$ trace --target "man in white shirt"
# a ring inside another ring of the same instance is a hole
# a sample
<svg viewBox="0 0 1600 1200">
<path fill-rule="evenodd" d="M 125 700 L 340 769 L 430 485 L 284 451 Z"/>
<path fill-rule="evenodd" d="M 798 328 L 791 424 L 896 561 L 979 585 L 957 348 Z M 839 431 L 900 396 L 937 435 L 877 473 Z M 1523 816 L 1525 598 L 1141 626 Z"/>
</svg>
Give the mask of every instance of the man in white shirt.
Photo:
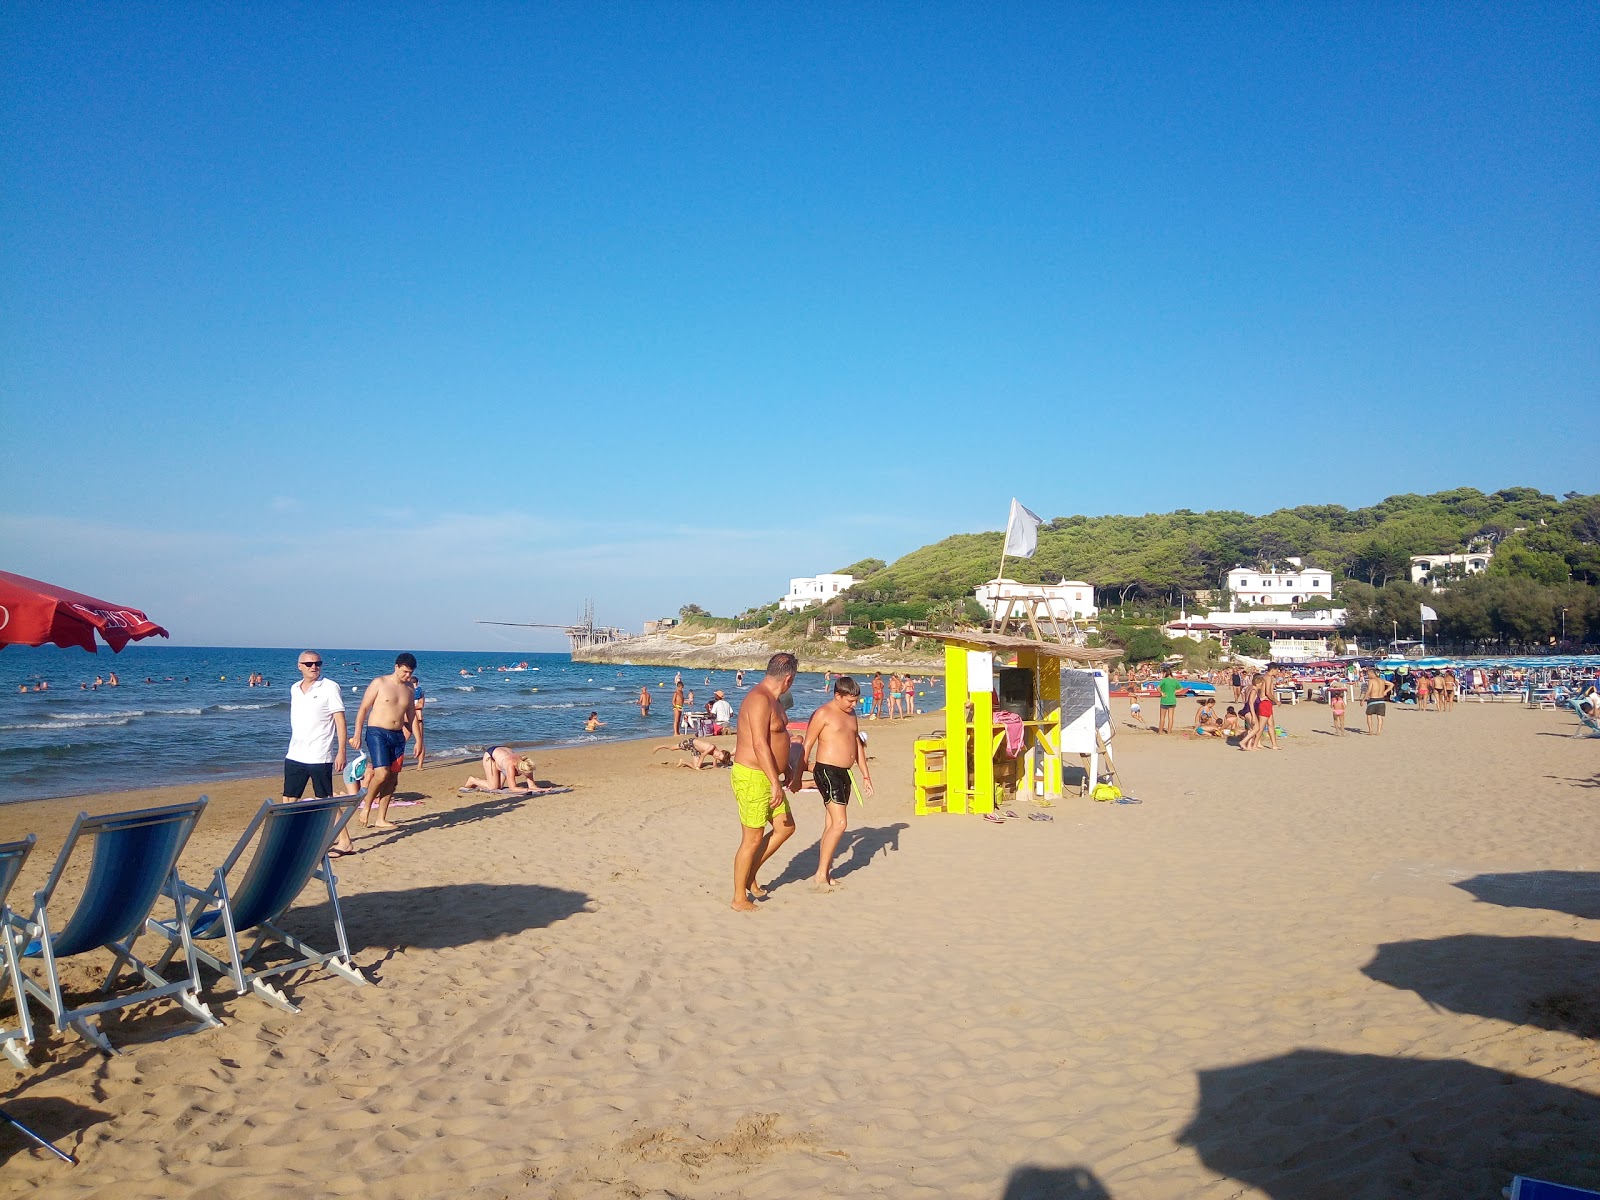
<svg viewBox="0 0 1600 1200">
<path fill-rule="evenodd" d="M 333 775 L 343 770 L 345 763 L 346 718 L 344 705 L 338 684 L 322 676 L 322 658 L 319 652 L 306 650 L 299 655 L 300 680 L 290 687 L 291 713 L 291 739 L 285 759 L 283 797 L 285 801 L 302 799 L 308 782 L 316 798 L 333 796 Z M 330 852 L 335 858 L 354 851 L 348 833 L 342 831 L 339 840 Z"/>
<path fill-rule="evenodd" d="M 732 723 L 732 707 L 720 690 L 715 693 L 710 709 L 713 720 L 713 735 L 719 735 L 728 731 Z"/>
</svg>

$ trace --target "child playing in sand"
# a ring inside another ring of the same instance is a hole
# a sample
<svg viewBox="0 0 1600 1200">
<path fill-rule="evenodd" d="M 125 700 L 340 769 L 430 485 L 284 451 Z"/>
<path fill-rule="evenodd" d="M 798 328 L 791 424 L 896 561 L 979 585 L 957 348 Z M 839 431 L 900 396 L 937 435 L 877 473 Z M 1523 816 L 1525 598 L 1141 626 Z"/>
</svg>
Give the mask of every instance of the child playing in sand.
<svg viewBox="0 0 1600 1200">
<path fill-rule="evenodd" d="M 1345 724 L 1346 702 L 1345 693 L 1342 688 L 1335 688 L 1330 691 L 1329 705 L 1333 724 L 1336 734 L 1342 736 L 1345 732 Z"/>
<path fill-rule="evenodd" d="M 1211 736 L 1217 733 L 1213 699 L 1206 697 L 1202 697 L 1196 717 L 1195 732 L 1198 736 Z"/>
<path fill-rule="evenodd" d="M 1234 706 L 1228 706 L 1219 726 L 1222 737 L 1227 738 L 1237 736 L 1243 732 L 1243 725 L 1239 715 Z"/>
<path fill-rule="evenodd" d="M 1136 693 L 1130 698 L 1130 706 L 1129 715 L 1132 721 L 1136 722 L 1142 726 L 1144 723 L 1141 709 Z"/>
</svg>

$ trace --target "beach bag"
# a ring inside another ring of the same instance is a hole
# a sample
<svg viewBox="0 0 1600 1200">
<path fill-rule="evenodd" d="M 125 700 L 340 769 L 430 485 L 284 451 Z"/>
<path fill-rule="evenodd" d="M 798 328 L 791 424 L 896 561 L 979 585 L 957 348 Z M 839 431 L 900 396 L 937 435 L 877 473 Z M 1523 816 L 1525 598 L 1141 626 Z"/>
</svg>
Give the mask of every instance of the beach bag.
<svg viewBox="0 0 1600 1200">
<path fill-rule="evenodd" d="M 1108 802 L 1119 800 L 1122 796 L 1120 788 L 1113 784 L 1107 783 L 1099 783 L 1091 790 L 1091 796 L 1095 801 Z"/>
</svg>

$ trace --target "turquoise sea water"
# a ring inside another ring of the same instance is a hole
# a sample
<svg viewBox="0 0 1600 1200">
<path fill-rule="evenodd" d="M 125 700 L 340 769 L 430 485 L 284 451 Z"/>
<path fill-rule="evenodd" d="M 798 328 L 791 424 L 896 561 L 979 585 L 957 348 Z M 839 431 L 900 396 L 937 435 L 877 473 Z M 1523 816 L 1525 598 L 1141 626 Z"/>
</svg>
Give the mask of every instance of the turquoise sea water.
<svg viewBox="0 0 1600 1200">
<path fill-rule="evenodd" d="M 289 738 L 287 689 L 297 678 L 297 650 L 179 647 L 133 643 L 120 654 L 15 646 L 0 652 L 0 803 L 132 788 L 277 773 Z M 568 655 L 433 651 L 415 653 L 424 691 L 428 758 L 436 762 L 480 752 L 486 744 L 568 745 L 670 735 L 673 669 L 572 662 Z M 341 685 L 351 725 L 367 682 L 391 670 L 395 651 L 322 649 L 326 676 Z M 720 687 L 737 710 L 741 696 L 733 671 L 684 671 L 698 709 Z M 804 718 L 827 698 L 821 674 L 805 674 L 795 682 L 793 717 Z M 641 719 L 636 701 L 640 686 L 650 686 L 655 700 L 649 720 Z M 942 684 L 935 683 L 918 707 L 942 707 Z M 598 711 L 606 726 L 595 734 L 583 731 L 589 711 Z M 272 686 L 247 687 L 247 678 L 259 671 Z M 32 686 L 47 679 L 49 691 L 18 693 L 19 685 Z M 120 686 L 91 686 L 114 670 Z M 756 682 L 759 673 L 746 672 L 747 685 Z M 526 663 L 526 670 L 500 670 Z"/>
</svg>

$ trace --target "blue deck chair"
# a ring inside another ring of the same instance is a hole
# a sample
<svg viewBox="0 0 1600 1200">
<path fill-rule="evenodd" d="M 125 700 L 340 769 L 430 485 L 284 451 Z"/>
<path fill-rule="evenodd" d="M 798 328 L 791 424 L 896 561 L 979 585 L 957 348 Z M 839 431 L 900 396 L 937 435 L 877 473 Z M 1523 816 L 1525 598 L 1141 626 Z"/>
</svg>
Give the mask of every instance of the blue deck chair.
<svg viewBox="0 0 1600 1200">
<path fill-rule="evenodd" d="M 360 801 L 357 795 L 297 801 L 265 801 L 205 891 L 180 882 L 174 895 L 188 905 L 187 924 L 195 940 L 226 939 L 228 962 L 196 945 L 194 953 L 201 962 L 229 977 L 239 994 L 250 993 L 290 1013 L 301 1010 L 266 979 L 305 967 L 323 966 L 356 985 L 369 984 L 352 962 L 328 852 Z M 325 883 L 338 946 L 337 951 L 319 952 L 275 924 L 313 878 Z M 245 967 L 264 945 L 275 939 L 301 958 L 249 972 Z M 164 965 L 179 949 L 183 932 L 176 923 L 151 919 L 148 927 L 171 941 L 157 967 Z M 227 876 L 242 857 L 259 829 L 260 837 L 254 855 L 237 889 L 229 889 Z M 257 933 L 249 950 L 241 953 L 240 936 L 253 930 Z"/>
<path fill-rule="evenodd" d="M 25 969 L 20 976 L 24 992 L 46 1006 L 59 1030 L 70 1028 L 108 1055 L 116 1052 L 94 1019 L 103 1013 L 154 999 L 173 997 L 196 1022 L 176 1033 L 192 1032 L 221 1025 L 199 999 L 199 979 L 185 912 L 179 904 L 176 915 L 189 972 L 182 978 L 170 981 L 134 955 L 132 947 L 164 890 L 177 885 L 176 863 L 208 801 L 205 796 L 189 803 L 92 817 L 80 812 L 44 888 L 36 893 L 33 917 L 25 921 L 11 914 L 9 928 L 23 936 L 22 958 L 42 960 L 44 984 L 37 983 Z M 116 956 L 100 990 L 109 993 L 126 963 L 149 985 L 137 991 L 70 1008 L 62 997 L 57 961 L 104 948 Z M 93 840 L 93 857 L 85 887 L 74 913 L 59 933 L 53 932 L 47 908 L 80 839 Z"/>
<path fill-rule="evenodd" d="M 6 986 L 10 987 L 15 998 L 18 1026 L 14 1029 L 0 1028 L 0 1052 L 21 1070 L 28 1067 L 27 1051 L 33 1040 L 32 1025 L 23 987 L 20 963 L 20 948 L 14 928 L 14 917 L 5 901 L 36 841 L 35 835 L 30 834 L 26 839 L 0 845 L 0 954 L 3 954 L 6 978 L 0 980 L 0 999 L 4 998 Z"/>
<path fill-rule="evenodd" d="M 1590 715 L 1579 705 L 1578 700 L 1568 701 L 1568 705 L 1578 717 L 1580 724 L 1574 731 L 1573 737 L 1600 737 L 1600 719 Z"/>
</svg>

